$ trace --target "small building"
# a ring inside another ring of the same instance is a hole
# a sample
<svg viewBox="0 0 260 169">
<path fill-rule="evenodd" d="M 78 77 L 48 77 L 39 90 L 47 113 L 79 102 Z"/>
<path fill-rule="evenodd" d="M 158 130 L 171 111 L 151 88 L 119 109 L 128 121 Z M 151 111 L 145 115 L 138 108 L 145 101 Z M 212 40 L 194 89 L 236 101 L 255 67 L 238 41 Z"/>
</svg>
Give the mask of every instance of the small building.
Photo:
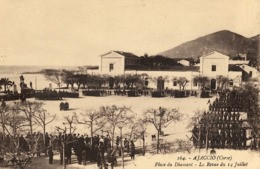
<svg viewBox="0 0 260 169">
<path fill-rule="evenodd" d="M 243 71 L 245 73 L 242 75 L 247 77 L 245 78 L 253 78 L 257 77 L 257 69 L 250 66 L 243 64 L 245 65 L 241 65 L 239 66 Z"/>
<path fill-rule="evenodd" d="M 213 89 L 217 89 L 218 85 L 217 84 L 217 77 L 220 76 L 228 77 L 231 82 L 231 87 L 235 86 L 239 86 L 241 84 L 242 76 L 242 72 L 240 71 L 230 71 L 229 68 L 229 57 L 218 52 L 215 51 L 207 55 L 200 57 L 200 73 L 201 75 L 206 76 L 210 78 L 210 88 Z"/>
<path fill-rule="evenodd" d="M 190 66 L 190 62 L 188 60 L 182 59 L 183 60 L 179 60 L 178 63 L 184 66 Z"/>
<path fill-rule="evenodd" d="M 133 69 L 137 66 L 139 65 L 139 56 L 135 55 L 131 53 L 119 51 L 111 51 L 100 56 L 100 64 L 99 69 L 100 73 L 105 74 L 122 74 L 128 69 Z"/>
<path fill-rule="evenodd" d="M 248 65 L 249 63 L 249 61 L 247 60 L 229 60 L 229 65 L 244 65 L 244 64 Z"/>
</svg>

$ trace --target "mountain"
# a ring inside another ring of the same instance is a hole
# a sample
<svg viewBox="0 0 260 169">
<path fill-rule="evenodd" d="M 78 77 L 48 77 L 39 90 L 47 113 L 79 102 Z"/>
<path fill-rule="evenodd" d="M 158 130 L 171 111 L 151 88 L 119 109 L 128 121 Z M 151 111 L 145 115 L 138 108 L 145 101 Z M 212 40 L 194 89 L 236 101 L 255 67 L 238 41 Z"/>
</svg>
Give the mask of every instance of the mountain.
<svg viewBox="0 0 260 169">
<path fill-rule="evenodd" d="M 232 58 L 236 57 L 239 53 L 244 53 L 248 54 L 249 59 L 253 65 L 257 64 L 257 61 L 259 57 L 259 35 L 249 38 L 247 38 L 243 36 L 233 32 L 227 30 L 223 30 L 223 31 L 216 32 L 196 39 L 182 44 L 169 50 L 160 53 L 157 55 L 160 55 L 171 58 L 192 58 L 196 59 L 201 56 L 210 53 L 214 51 L 216 51 L 229 56 Z"/>
</svg>

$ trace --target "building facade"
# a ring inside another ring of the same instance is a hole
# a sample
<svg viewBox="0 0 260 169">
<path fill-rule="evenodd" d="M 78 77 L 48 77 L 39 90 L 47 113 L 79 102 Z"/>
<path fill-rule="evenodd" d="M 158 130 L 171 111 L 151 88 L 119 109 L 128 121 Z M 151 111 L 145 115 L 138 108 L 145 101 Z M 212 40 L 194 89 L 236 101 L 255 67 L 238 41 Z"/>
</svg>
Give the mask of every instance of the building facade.
<svg viewBox="0 0 260 169">
<path fill-rule="evenodd" d="M 111 51 L 107 53 L 100 56 L 99 73 L 108 75 L 112 76 L 119 75 L 134 74 L 145 75 L 149 88 L 154 88 L 158 87 L 157 83 L 159 78 L 163 80 L 164 85 L 163 86 L 164 89 L 180 89 L 180 86 L 176 82 L 178 78 L 185 77 L 188 81 L 184 89 L 187 90 L 198 90 L 198 84 L 195 84 L 193 78 L 199 76 L 207 76 L 210 80 L 209 88 L 214 90 L 218 88 L 218 76 L 226 77 L 230 80 L 230 84 L 227 85 L 230 87 L 239 86 L 242 81 L 242 71 L 229 71 L 229 57 L 218 52 L 213 52 L 207 55 L 200 57 L 200 62 L 199 66 L 197 70 L 188 70 L 189 66 L 185 71 L 168 71 L 154 70 L 144 71 L 135 69 L 135 65 L 139 64 L 138 60 L 138 56 L 129 53 L 116 51 Z"/>
</svg>

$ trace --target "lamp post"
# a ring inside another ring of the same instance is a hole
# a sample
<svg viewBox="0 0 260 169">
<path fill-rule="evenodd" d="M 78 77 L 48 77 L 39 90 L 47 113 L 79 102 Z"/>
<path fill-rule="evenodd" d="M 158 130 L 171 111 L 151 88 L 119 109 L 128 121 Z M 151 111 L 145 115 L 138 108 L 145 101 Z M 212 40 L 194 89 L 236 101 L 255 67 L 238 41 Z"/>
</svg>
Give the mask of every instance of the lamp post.
<svg viewBox="0 0 260 169">
<path fill-rule="evenodd" d="M 118 126 L 120 130 L 120 145 L 122 160 L 122 169 L 124 169 L 124 152 L 123 147 L 122 143 L 123 145 L 122 136 L 122 130 L 124 125 L 125 124 L 122 123 L 118 124 Z"/>
<path fill-rule="evenodd" d="M 157 115 L 157 116 L 159 119 L 158 129 L 157 144 L 157 153 L 159 153 L 160 143 L 160 138 L 159 138 L 162 131 L 161 132 L 162 119 L 163 115 L 164 117 L 165 111 L 163 108 L 159 107 L 159 111 Z"/>
</svg>

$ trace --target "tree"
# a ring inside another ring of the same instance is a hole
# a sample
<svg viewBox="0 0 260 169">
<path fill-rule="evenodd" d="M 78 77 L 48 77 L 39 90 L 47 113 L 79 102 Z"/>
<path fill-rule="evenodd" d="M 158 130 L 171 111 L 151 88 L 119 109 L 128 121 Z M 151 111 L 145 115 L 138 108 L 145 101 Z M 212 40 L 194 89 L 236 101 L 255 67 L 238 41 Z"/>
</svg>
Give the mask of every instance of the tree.
<svg viewBox="0 0 260 169">
<path fill-rule="evenodd" d="M 184 90 L 184 89 L 186 85 L 189 81 L 184 77 L 180 77 L 176 79 L 176 82 L 179 86 L 180 90 Z"/>
<path fill-rule="evenodd" d="M 8 106 L 7 108 L 6 102 L 5 104 L 4 100 L 0 106 L 0 115 L 1 119 L 0 117 L 0 123 L 2 127 L 3 135 L 3 140 L 5 136 L 6 126 L 7 115 L 6 115 L 9 108 Z"/>
<path fill-rule="evenodd" d="M 102 114 L 103 114 L 105 118 L 106 125 L 105 127 L 110 130 L 112 142 L 112 149 L 114 146 L 114 142 L 115 130 L 118 125 L 120 125 L 124 124 L 125 126 L 131 122 L 134 116 L 131 114 L 132 112 L 130 108 L 123 106 L 124 107 L 119 107 L 115 105 L 111 105 L 113 106 L 104 106 L 100 107 L 100 110 Z"/>
<path fill-rule="evenodd" d="M 208 77 L 204 76 L 197 76 L 193 78 L 193 82 L 197 84 L 199 84 L 199 85 L 202 91 L 203 90 L 204 90 L 206 86 L 210 81 Z"/>
<path fill-rule="evenodd" d="M 26 120 L 26 122 L 25 124 L 29 127 L 30 139 L 30 146 L 33 147 L 33 140 L 32 136 L 33 132 L 33 127 L 35 126 L 36 122 L 34 119 L 35 115 L 36 114 L 42 111 L 43 111 L 43 107 L 42 109 L 43 103 L 41 102 L 32 101 L 34 102 L 27 101 L 23 101 L 25 102 L 15 102 L 14 105 L 14 109 L 19 111 L 22 112 Z"/>
<path fill-rule="evenodd" d="M 229 78 L 221 75 L 219 77 L 218 75 L 216 79 L 218 84 L 219 85 L 221 90 L 222 90 L 225 89 L 223 90 L 227 89 L 227 87 L 230 81 Z"/>
<path fill-rule="evenodd" d="M 140 118 L 141 119 L 138 119 L 133 125 L 133 129 L 132 127 L 133 132 L 131 133 L 135 136 L 134 137 L 138 139 L 138 138 L 142 139 L 143 143 L 143 155 L 145 155 L 146 148 L 145 147 L 145 137 L 147 128 L 147 124 L 145 120 Z"/>
<path fill-rule="evenodd" d="M 80 76 L 82 76 L 81 80 L 81 84 L 82 84 L 85 89 L 87 84 L 88 85 L 90 82 L 90 76 L 92 75 L 86 74 L 82 75 Z"/>
<path fill-rule="evenodd" d="M 61 131 L 63 134 L 61 142 L 62 142 L 62 153 L 63 157 L 62 155 L 63 161 L 62 159 L 63 163 L 63 169 L 66 169 L 66 160 L 65 149 L 67 145 L 72 143 L 76 141 L 77 140 L 72 140 L 72 136 L 74 133 L 76 129 L 75 127 L 72 132 L 71 127 L 70 130 L 70 134 L 66 137 L 67 128 L 65 127 L 63 128 L 56 126 L 56 130 L 60 133 Z"/>
<path fill-rule="evenodd" d="M 62 77 L 61 78 L 62 82 L 66 84 L 68 89 L 69 86 L 70 84 L 72 89 L 74 86 L 75 80 L 73 76 L 74 76 L 72 72 L 68 71 L 64 71 L 61 75 Z"/>
<path fill-rule="evenodd" d="M 66 116 L 64 117 L 65 121 L 63 124 L 65 125 L 68 124 L 69 126 L 69 134 L 72 134 L 73 129 L 75 132 L 76 128 L 76 127 L 71 126 L 76 122 L 76 117 L 74 113 L 72 116 Z"/>
<path fill-rule="evenodd" d="M 22 113 L 21 111 L 17 110 L 15 106 L 11 106 L 5 115 L 5 129 L 7 133 L 11 136 L 9 140 L 9 147 L 6 147 L 6 150 L 8 150 L 13 153 L 18 153 L 19 147 L 19 143 L 18 145 L 19 139 L 18 141 L 19 135 L 19 133 L 23 132 L 27 126 L 26 121 L 27 121 L 25 117 Z"/>
<path fill-rule="evenodd" d="M 0 80 L 0 84 L 4 86 L 4 91 L 5 93 L 8 87 L 13 85 L 13 82 L 8 79 L 10 78 L 1 78 Z"/>
<path fill-rule="evenodd" d="M 76 121 L 79 124 L 83 124 L 89 127 L 90 127 L 91 141 L 91 146 L 93 141 L 92 139 L 94 134 L 105 126 L 106 122 L 103 115 L 100 111 L 97 111 L 93 109 L 89 109 L 82 112 L 80 117 L 75 114 L 77 113 L 74 113 Z"/>
<path fill-rule="evenodd" d="M 251 126 L 255 134 L 259 136 L 260 134 L 259 130 L 260 126 L 260 109 L 259 98 L 259 94 L 260 90 L 259 89 L 259 85 L 253 82 L 248 82 L 246 83 L 238 89 L 240 93 L 241 92 L 245 94 L 243 95 L 246 96 L 243 101 L 247 103 L 247 106 L 249 109 L 247 113 L 248 113 L 248 121 Z"/>
<path fill-rule="evenodd" d="M 35 112 L 33 116 L 37 124 L 41 126 L 43 130 L 43 137 L 45 149 L 45 154 L 47 153 L 46 140 L 45 141 L 46 129 L 47 125 L 54 121 L 56 119 L 56 115 L 49 115 L 51 114 L 44 109 L 40 109 L 42 110 Z"/>
<path fill-rule="evenodd" d="M 45 72 L 44 77 L 45 75 L 45 78 L 58 86 L 59 89 L 59 91 L 63 82 L 62 77 L 62 73 L 58 71 L 52 71 L 50 72 Z"/>
<path fill-rule="evenodd" d="M 114 77 L 113 80 L 116 88 L 120 87 L 120 85 L 124 83 L 125 79 L 124 81 L 124 75 L 118 75 Z"/>
<path fill-rule="evenodd" d="M 110 78 L 106 75 L 101 75 L 103 76 L 99 75 L 92 75 L 91 77 L 90 75 L 91 83 L 93 86 L 93 87 L 101 89 L 103 84 L 107 83 L 108 82 L 108 78 Z"/>
<path fill-rule="evenodd" d="M 129 75 L 125 75 L 124 79 L 124 83 L 125 83 L 128 89 L 131 89 L 129 88 L 133 89 L 134 87 L 136 88 L 142 84 L 142 82 L 141 75 L 136 75 L 138 74 L 134 75 L 128 74 Z"/>
<path fill-rule="evenodd" d="M 170 109 L 159 107 L 159 109 L 154 109 L 152 108 L 145 111 L 143 115 L 144 115 L 144 118 L 145 122 L 150 123 L 154 126 L 157 131 L 157 153 L 159 153 L 160 145 L 160 136 L 162 133 L 162 127 L 165 128 L 170 124 L 173 122 L 178 121 L 180 120 L 182 116 L 177 109 Z"/>
</svg>

